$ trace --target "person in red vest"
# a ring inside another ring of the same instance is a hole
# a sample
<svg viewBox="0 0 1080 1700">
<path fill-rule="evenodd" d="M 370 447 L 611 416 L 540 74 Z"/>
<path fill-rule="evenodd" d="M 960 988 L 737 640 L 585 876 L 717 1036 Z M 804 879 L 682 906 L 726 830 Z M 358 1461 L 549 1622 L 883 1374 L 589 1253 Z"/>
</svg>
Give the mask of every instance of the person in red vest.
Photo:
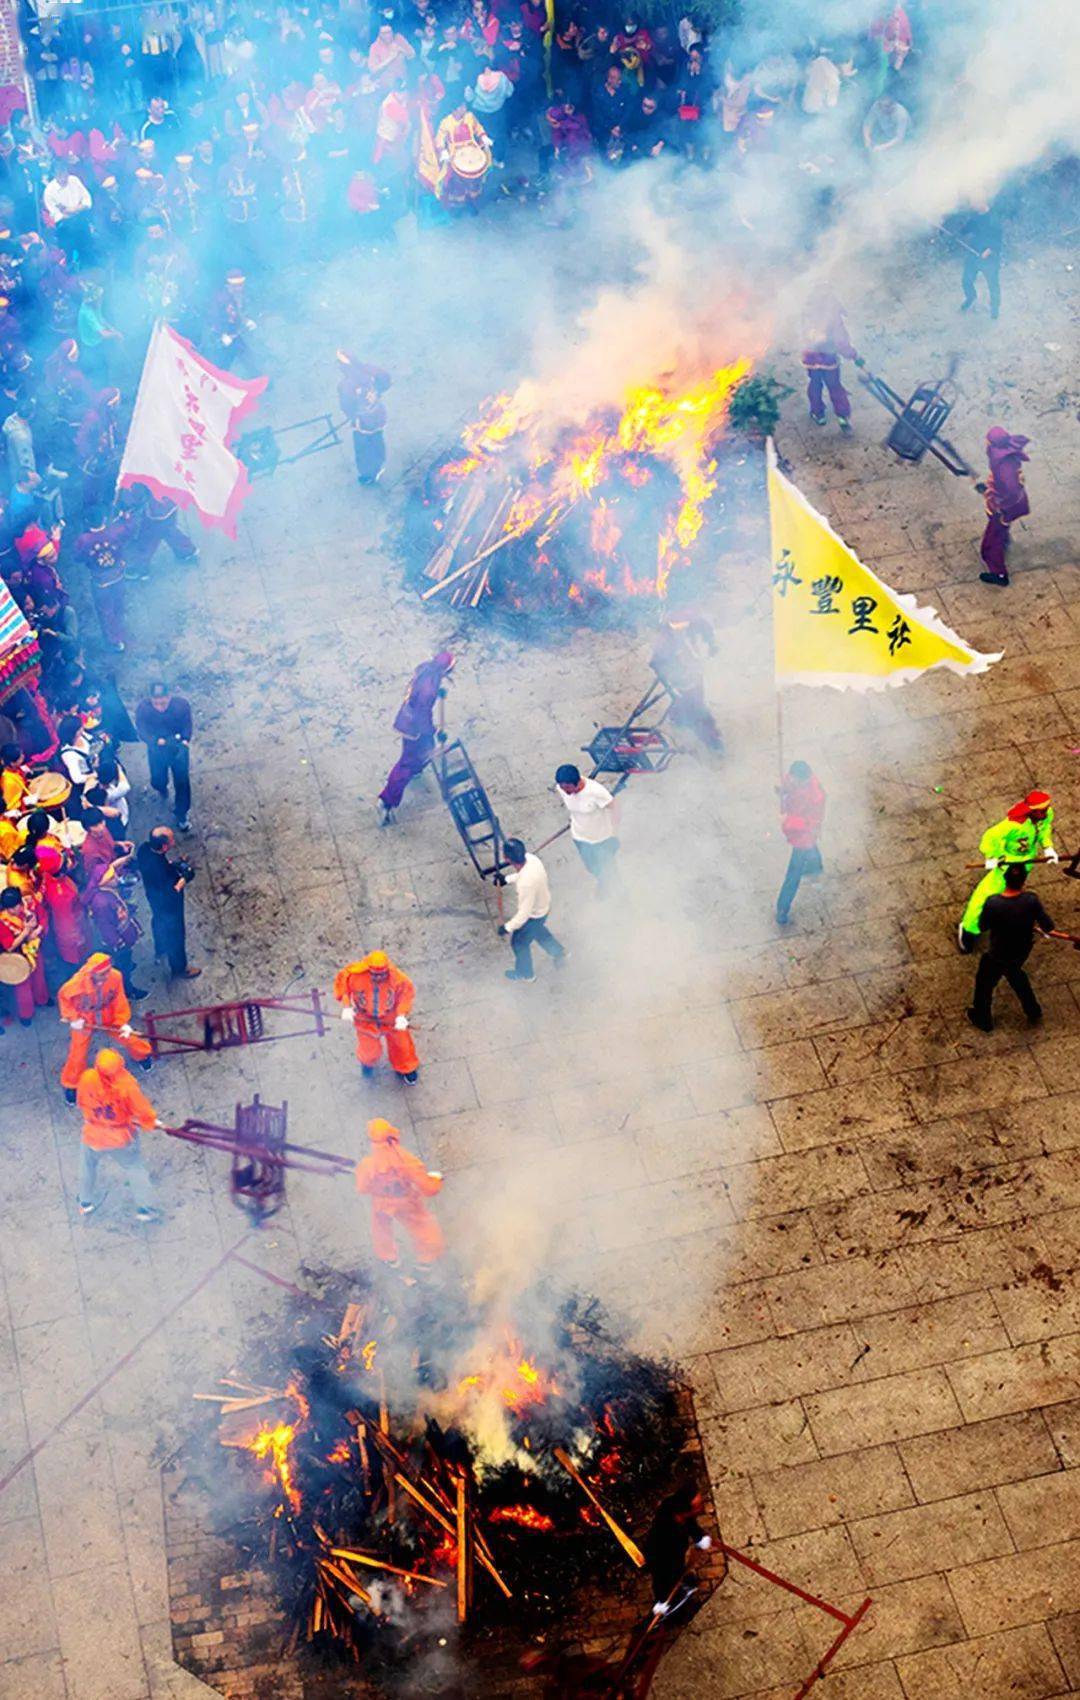
<svg viewBox="0 0 1080 1700">
<path fill-rule="evenodd" d="M 807 762 L 799 760 L 793 762 L 783 780 L 780 793 L 782 830 L 791 847 L 787 871 L 777 900 L 776 919 L 780 926 L 789 924 L 791 907 L 802 879 L 820 874 L 823 866 L 818 840 L 825 813 L 826 794 Z"/>
</svg>

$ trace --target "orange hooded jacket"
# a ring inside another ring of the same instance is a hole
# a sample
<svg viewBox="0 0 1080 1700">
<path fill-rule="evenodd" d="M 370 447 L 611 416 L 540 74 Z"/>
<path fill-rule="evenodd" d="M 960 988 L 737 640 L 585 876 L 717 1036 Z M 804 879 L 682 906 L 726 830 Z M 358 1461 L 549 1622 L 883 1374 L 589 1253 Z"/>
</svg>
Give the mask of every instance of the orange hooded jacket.
<svg viewBox="0 0 1080 1700">
<path fill-rule="evenodd" d="M 421 1159 L 414 1154 L 403 1150 L 400 1145 L 400 1131 L 384 1120 L 377 1119 L 368 1124 L 373 1150 L 355 1166 L 356 1191 L 371 1196 L 374 1206 L 391 1214 L 408 1210 L 421 1196 L 432 1196 L 441 1190 L 442 1180 L 428 1171 Z"/>
<path fill-rule="evenodd" d="M 334 997 L 343 1004 L 351 1004 L 358 1014 L 358 1025 L 371 1026 L 383 1031 L 392 1027 L 397 1016 L 409 1014 L 415 1000 L 415 986 L 408 976 L 388 960 L 385 977 L 377 979 L 372 974 L 369 956 L 341 969 L 334 978 Z"/>
<path fill-rule="evenodd" d="M 120 971 L 111 967 L 98 983 L 93 978 L 94 969 L 111 961 L 106 953 L 94 952 L 86 961 L 59 989 L 57 996 L 60 1019 L 68 1021 L 78 1018 L 85 1020 L 88 1026 L 118 1028 L 130 1021 L 131 1010 Z"/>
<path fill-rule="evenodd" d="M 95 1150 L 120 1149 L 132 1143 L 136 1127 L 151 1128 L 157 1120 L 157 1113 L 125 1067 L 123 1060 L 117 1052 L 105 1048 L 99 1055 L 95 1066 L 83 1071 L 78 1085 L 76 1102 L 83 1115 L 83 1142 Z"/>
</svg>

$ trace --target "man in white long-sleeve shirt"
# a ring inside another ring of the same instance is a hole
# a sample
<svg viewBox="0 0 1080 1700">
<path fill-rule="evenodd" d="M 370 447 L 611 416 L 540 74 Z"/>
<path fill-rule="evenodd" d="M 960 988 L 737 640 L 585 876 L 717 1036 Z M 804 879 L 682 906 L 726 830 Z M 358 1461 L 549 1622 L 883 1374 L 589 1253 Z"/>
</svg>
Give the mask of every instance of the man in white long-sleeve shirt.
<svg viewBox="0 0 1080 1700">
<path fill-rule="evenodd" d="M 615 832 L 616 806 L 614 795 L 595 780 L 583 777 L 577 767 L 570 763 L 558 767 L 555 777 L 560 794 L 570 816 L 571 837 L 584 864 L 597 881 L 601 892 L 608 889 L 614 870 L 614 859 L 619 847 L 619 840 Z"/>
<path fill-rule="evenodd" d="M 550 890 L 545 868 L 539 857 L 527 852 L 521 840 L 512 838 L 504 841 L 503 852 L 510 871 L 504 876 L 506 883 L 514 885 L 517 901 L 516 913 L 499 930 L 510 937 L 515 957 L 515 968 L 506 971 L 507 979 L 534 982 L 532 944 L 538 944 L 560 967 L 568 953 L 547 927 L 546 921 L 550 910 Z"/>
<path fill-rule="evenodd" d="M 91 242 L 90 222 L 88 215 L 92 205 L 91 195 L 82 180 L 70 171 L 66 162 L 58 158 L 52 176 L 46 184 L 42 194 L 42 205 L 53 225 L 57 241 L 73 264 L 79 256 L 82 249 L 84 258 L 89 257 Z"/>
</svg>

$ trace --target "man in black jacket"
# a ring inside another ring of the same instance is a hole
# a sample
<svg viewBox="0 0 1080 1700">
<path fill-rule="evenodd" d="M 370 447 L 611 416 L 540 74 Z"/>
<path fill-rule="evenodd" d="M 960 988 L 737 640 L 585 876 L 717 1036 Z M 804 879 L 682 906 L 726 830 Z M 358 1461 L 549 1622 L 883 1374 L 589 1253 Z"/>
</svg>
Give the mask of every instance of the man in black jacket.
<svg viewBox="0 0 1080 1700">
<path fill-rule="evenodd" d="M 1033 947 L 1035 931 L 1047 936 L 1053 932 L 1054 924 L 1036 895 L 1024 889 L 1027 876 L 1027 864 L 1011 863 L 1004 869 L 1005 891 L 986 900 L 981 914 L 981 930 L 989 932 L 990 945 L 977 970 L 972 1006 L 966 1014 L 972 1025 L 988 1032 L 993 1030 L 992 1000 L 997 985 L 1003 976 L 1017 995 L 1029 1023 L 1034 1024 L 1042 1019 L 1042 1011 L 1023 966 Z"/>
<path fill-rule="evenodd" d="M 157 680 L 150 684 L 148 696 L 137 705 L 135 716 L 137 730 L 147 749 L 151 786 L 163 800 L 167 799 L 170 772 L 173 778 L 175 811 L 178 830 L 188 831 L 191 794 L 189 771 L 189 749 L 192 732 L 192 711 L 187 699 L 171 692 L 167 682 Z"/>
<path fill-rule="evenodd" d="M 176 842 L 170 828 L 159 826 L 152 830 L 147 840 L 138 847 L 136 859 L 151 912 L 155 954 L 167 956 L 172 976 L 196 978 L 202 969 L 188 965 L 186 952 L 184 891 L 192 872 L 185 865 L 169 860 L 169 852 Z"/>
</svg>

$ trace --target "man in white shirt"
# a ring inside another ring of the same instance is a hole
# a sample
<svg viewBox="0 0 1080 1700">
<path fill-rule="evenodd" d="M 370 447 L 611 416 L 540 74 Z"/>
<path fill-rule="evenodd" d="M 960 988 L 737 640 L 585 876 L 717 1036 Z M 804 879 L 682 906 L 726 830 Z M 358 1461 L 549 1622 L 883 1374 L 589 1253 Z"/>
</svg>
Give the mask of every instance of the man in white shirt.
<svg viewBox="0 0 1080 1700">
<path fill-rule="evenodd" d="M 92 203 L 90 194 L 81 179 L 71 173 L 66 162 L 58 159 L 52 178 L 46 183 L 43 193 L 43 204 L 50 217 L 57 226 L 65 219 L 79 213 L 89 211 Z"/>
<path fill-rule="evenodd" d="M 596 780 L 583 778 L 576 766 L 565 763 L 558 768 L 555 776 L 557 786 L 570 816 L 570 832 L 577 851 L 602 892 L 609 888 L 614 869 L 614 860 L 620 844 L 615 832 L 616 812 L 615 797 Z"/>
<path fill-rule="evenodd" d="M 505 876 L 495 876 L 516 888 L 517 904 L 515 914 L 498 930 L 510 938 L 515 958 L 515 968 L 506 971 L 507 979 L 530 982 L 535 980 L 531 947 L 535 942 L 561 967 L 568 953 L 547 927 L 546 922 L 550 909 L 550 890 L 545 868 L 539 857 L 527 852 L 521 840 L 512 838 L 504 842 L 503 853 L 510 870 Z"/>
<path fill-rule="evenodd" d="M 55 229 L 56 240 L 73 264 L 77 261 L 81 246 L 85 258 L 90 246 L 90 227 L 88 215 L 92 202 L 89 192 L 80 178 L 71 173 L 66 162 L 58 158 L 53 176 L 46 184 L 42 196 L 42 204 Z"/>
</svg>

